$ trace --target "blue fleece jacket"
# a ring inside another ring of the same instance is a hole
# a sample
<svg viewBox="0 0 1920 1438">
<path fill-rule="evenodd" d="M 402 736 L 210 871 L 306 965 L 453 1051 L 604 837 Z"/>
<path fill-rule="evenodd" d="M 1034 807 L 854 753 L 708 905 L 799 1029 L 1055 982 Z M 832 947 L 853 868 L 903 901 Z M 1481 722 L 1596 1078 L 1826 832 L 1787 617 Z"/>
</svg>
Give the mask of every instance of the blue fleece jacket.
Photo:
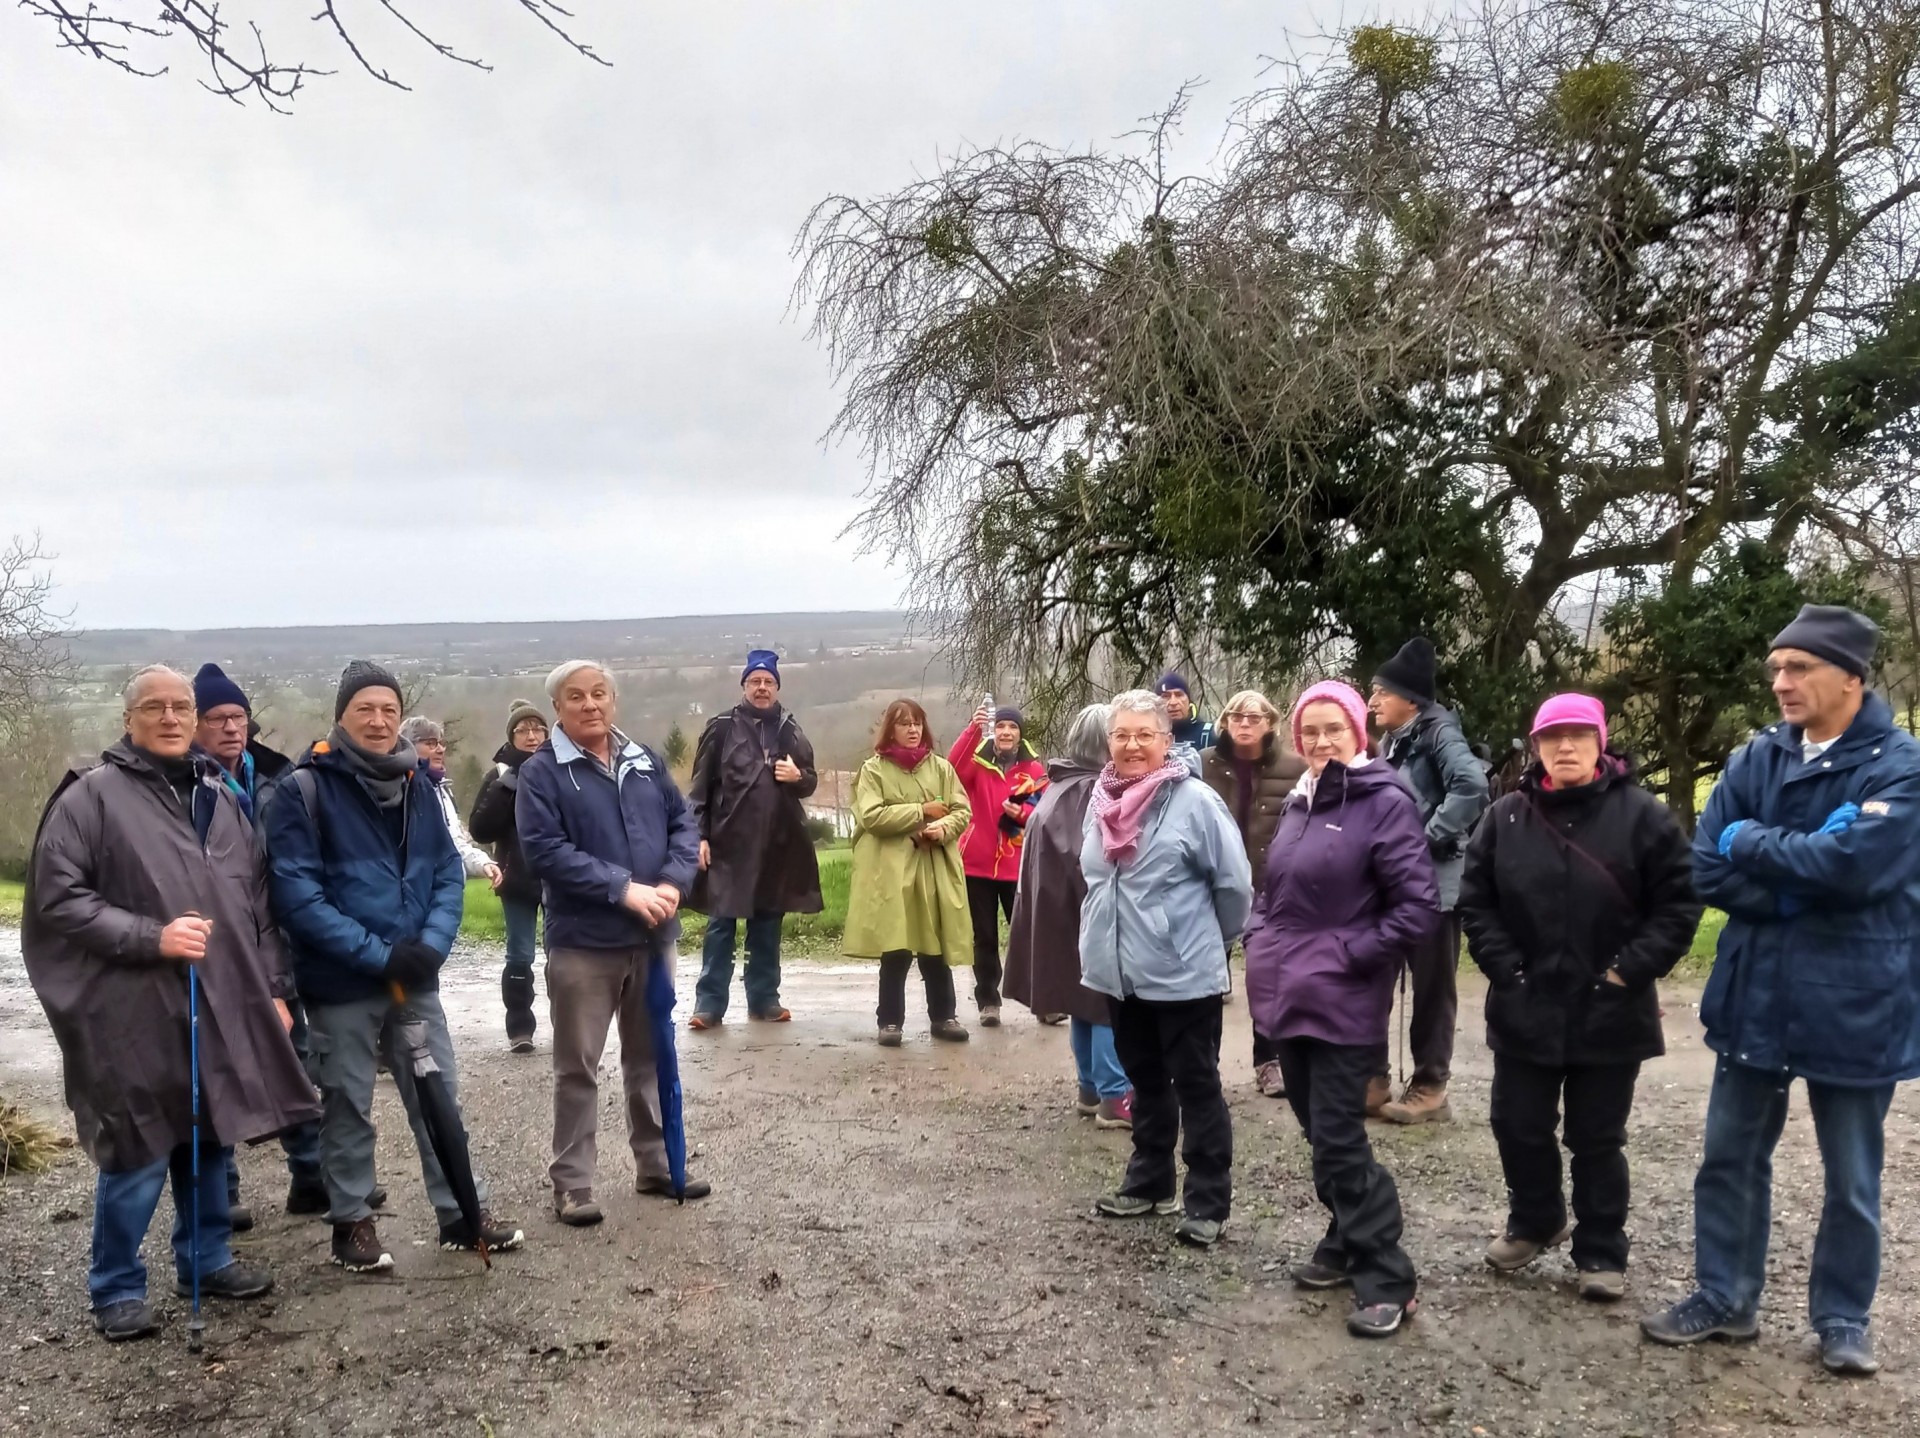
<svg viewBox="0 0 1920 1438">
<path fill-rule="evenodd" d="M 546 743 L 520 766 L 515 822 L 528 869 L 542 884 L 547 941 L 554 948 L 631 949 L 652 943 L 652 927 L 622 904 L 628 883 L 671 884 L 685 897 L 698 874 L 699 827 L 662 758 L 615 730 L 612 774 L 556 728 Z"/>
<path fill-rule="evenodd" d="M 371 795 L 345 762 L 321 743 L 299 761 L 315 775 L 317 816 L 309 813 L 301 787 L 291 775 L 271 792 L 263 816 L 273 914 L 289 939 L 297 988 L 303 1001 L 320 1004 L 352 1002 L 387 992 L 385 969 L 394 942 L 417 938 L 445 958 L 461 925 L 465 883 L 460 859 L 424 770 L 408 775 L 404 799 L 405 843 L 399 845 Z"/>
</svg>

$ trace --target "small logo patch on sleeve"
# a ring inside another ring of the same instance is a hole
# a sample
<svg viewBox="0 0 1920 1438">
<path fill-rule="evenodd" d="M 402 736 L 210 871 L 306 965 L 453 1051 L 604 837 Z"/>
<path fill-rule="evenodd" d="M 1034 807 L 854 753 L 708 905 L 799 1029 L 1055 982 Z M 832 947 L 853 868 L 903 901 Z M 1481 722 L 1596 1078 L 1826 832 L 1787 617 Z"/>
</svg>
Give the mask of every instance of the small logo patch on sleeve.
<svg viewBox="0 0 1920 1438">
<path fill-rule="evenodd" d="M 1887 816 L 1891 813 L 1891 807 L 1887 802 L 1874 800 L 1866 802 L 1861 806 L 1861 810 L 1864 815 Z"/>
</svg>

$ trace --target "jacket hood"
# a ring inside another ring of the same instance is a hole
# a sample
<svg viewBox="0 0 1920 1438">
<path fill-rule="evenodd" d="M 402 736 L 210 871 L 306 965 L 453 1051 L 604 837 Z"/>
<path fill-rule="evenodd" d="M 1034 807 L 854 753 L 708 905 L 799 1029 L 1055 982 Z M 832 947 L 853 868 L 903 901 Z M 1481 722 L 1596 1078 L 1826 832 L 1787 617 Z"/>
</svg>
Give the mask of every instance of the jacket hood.
<svg viewBox="0 0 1920 1438">
<path fill-rule="evenodd" d="M 1078 776 L 1097 776 L 1101 771 L 1101 766 L 1089 766 L 1069 758 L 1055 758 L 1047 761 L 1047 774 L 1050 782 L 1058 782 Z"/>
<path fill-rule="evenodd" d="M 517 771 L 521 764 L 536 751 L 521 750 L 510 741 L 501 746 L 493 756 L 495 762 L 505 764 L 509 769 Z"/>
<path fill-rule="evenodd" d="M 129 736 L 123 736 L 101 753 L 101 762 L 125 769 L 163 781 L 166 777 L 150 758 L 134 747 Z M 217 762 L 196 746 L 190 748 L 185 757 L 194 765 L 195 778 L 202 779 L 218 770 Z"/>
<path fill-rule="evenodd" d="M 1373 757 L 1359 767 L 1349 767 L 1334 760 L 1329 763 L 1314 788 L 1311 806 L 1317 810 L 1343 802 L 1361 799 L 1395 787 L 1405 790 L 1405 785 L 1388 763 Z M 1302 785 L 1312 774 L 1310 769 L 1300 777 Z M 1301 792 L 1297 783 L 1294 794 Z"/>
</svg>

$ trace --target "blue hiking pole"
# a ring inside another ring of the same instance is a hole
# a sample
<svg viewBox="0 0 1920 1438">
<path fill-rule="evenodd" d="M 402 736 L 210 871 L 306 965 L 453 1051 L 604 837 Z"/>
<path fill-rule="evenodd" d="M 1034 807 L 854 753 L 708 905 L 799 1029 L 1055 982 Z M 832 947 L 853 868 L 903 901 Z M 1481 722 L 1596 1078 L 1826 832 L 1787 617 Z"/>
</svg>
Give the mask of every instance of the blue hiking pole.
<svg viewBox="0 0 1920 1438">
<path fill-rule="evenodd" d="M 201 1316 L 200 1271 L 200 1220 L 201 1141 L 200 1136 L 200 1079 L 198 1063 L 198 990 L 196 965 L 188 963 L 189 987 L 192 1147 L 191 1160 L 192 1190 L 190 1226 L 191 1260 L 191 1315 L 187 1330 L 187 1351 L 197 1353 L 202 1349 L 204 1326 Z"/>
</svg>

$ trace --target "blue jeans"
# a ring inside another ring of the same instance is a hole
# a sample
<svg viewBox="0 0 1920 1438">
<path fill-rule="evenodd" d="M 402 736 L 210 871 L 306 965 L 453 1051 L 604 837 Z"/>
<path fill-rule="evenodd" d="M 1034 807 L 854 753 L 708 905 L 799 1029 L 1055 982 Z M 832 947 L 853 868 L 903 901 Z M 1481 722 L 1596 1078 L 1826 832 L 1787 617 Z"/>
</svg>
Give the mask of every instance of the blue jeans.
<svg viewBox="0 0 1920 1438">
<path fill-rule="evenodd" d="M 1738 1319 L 1757 1315 L 1764 1280 L 1770 1231 L 1772 1155 L 1785 1126 L 1791 1077 L 1742 1066 L 1723 1057 L 1717 1063 L 1708 1106 L 1703 1160 L 1695 1182 L 1696 1282 L 1699 1289 Z M 1809 1313 L 1814 1329 L 1865 1328 L 1879 1277 L 1881 1245 L 1880 1183 L 1884 1153 L 1884 1122 L 1895 1086 L 1852 1087 L 1809 1081 L 1807 1087 L 1825 1177 L 1825 1201 L 1817 1233 L 1810 1272 Z"/>
<path fill-rule="evenodd" d="M 762 1014 L 779 1009 L 781 914 L 760 914 L 744 921 L 746 957 L 744 981 L 749 1014 Z M 723 1017 L 728 1005 L 735 962 L 734 957 L 737 928 L 742 921 L 732 918 L 710 917 L 703 945 L 702 971 L 695 990 L 694 1013 Z"/>
<path fill-rule="evenodd" d="M 537 1029 L 537 1020 L 534 1010 L 534 968 L 538 906 L 511 899 L 502 899 L 506 933 L 506 954 L 502 980 L 502 993 L 509 1040 L 532 1039 Z"/>
<path fill-rule="evenodd" d="M 1113 1030 L 1109 1025 L 1093 1024 L 1073 1017 L 1070 1021 L 1070 1039 L 1080 1085 L 1084 1088 L 1092 1088 L 1100 1098 L 1120 1098 L 1130 1091 L 1131 1086 L 1115 1050 Z"/>
<path fill-rule="evenodd" d="M 91 1305 L 97 1311 L 119 1301 L 147 1298 L 147 1271 L 139 1252 L 170 1175 L 175 1209 L 172 1238 L 177 1278 L 188 1283 L 193 1268 L 192 1221 L 193 1207 L 192 1144 L 179 1144 L 169 1155 L 135 1171 L 98 1173 L 89 1282 Z M 199 1204 L 199 1268 L 202 1278 L 232 1263 L 226 1187 L 226 1165 L 232 1151 L 204 1141 L 200 1151 Z"/>
</svg>

